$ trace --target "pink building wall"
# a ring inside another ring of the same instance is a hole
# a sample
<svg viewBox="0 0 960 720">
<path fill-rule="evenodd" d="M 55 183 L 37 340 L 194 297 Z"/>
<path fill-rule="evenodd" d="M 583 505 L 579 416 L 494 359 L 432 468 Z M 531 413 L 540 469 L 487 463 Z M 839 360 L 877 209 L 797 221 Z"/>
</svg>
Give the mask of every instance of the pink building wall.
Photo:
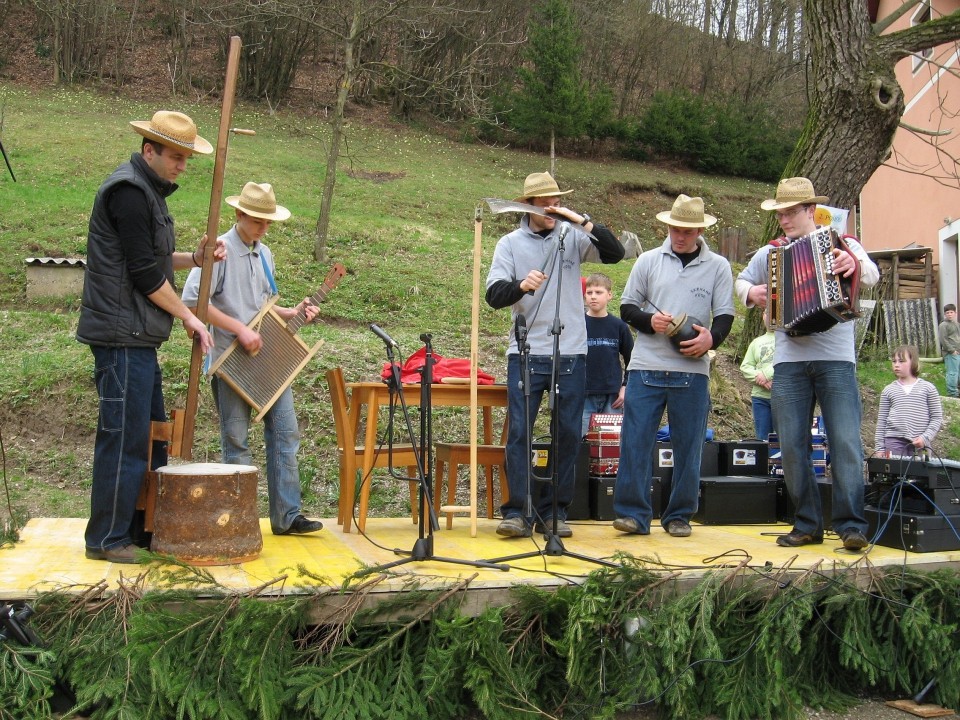
<svg viewBox="0 0 960 720">
<path fill-rule="evenodd" d="M 940 262 L 940 230 L 960 218 L 960 189 L 955 178 L 951 182 L 949 176 L 958 174 L 953 162 L 944 152 L 938 153 L 930 143 L 934 142 L 953 157 L 960 157 L 960 79 L 952 74 L 960 71 L 960 45 L 952 43 L 933 48 L 929 61 L 915 62 L 913 58 L 906 58 L 898 64 L 896 71 L 907 108 L 901 121 L 909 125 L 930 130 L 954 130 L 950 135 L 936 138 L 916 134 L 902 127 L 895 134 L 892 157 L 873 174 L 860 196 L 860 237 L 867 250 L 898 249 L 912 244 L 934 248 L 934 263 Z M 960 10 L 960 0 L 930 0 L 931 15 L 935 18 Z M 901 4 L 903 0 L 879 0 L 877 18 L 882 19 Z M 894 24 L 891 31 L 908 27 L 916 16 L 916 10 L 908 13 Z M 934 176 L 944 176 L 943 182 L 938 182 Z M 945 72 L 941 66 L 946 66 L 951 72 Z"/>
</svg>

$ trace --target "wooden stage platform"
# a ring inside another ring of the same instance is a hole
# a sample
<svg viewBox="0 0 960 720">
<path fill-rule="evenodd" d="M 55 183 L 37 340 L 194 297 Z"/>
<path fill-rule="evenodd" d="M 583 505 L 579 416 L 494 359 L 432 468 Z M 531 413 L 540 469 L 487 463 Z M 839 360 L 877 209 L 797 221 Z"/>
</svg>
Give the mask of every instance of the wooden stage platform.
<svg viewBox="0 0 960 720">
<path fill-rule="evenodd" d="M 790 531 L 788 525 L 742 526 L 695 525 L 690 538 L 671 538 L 657 524 L 649 536 L 629 536 L 616 532 L 608 522 L 573 522 L 574 536 L 563 541 L 567 551 L 587 557 L 609 559 L 620 551 L 641 559 L 650 570 L 679 574 L 680 581 L 696 581 L 712 568 L 731 567 L 745 561 L 752 566 L 802 571 L 817 565 L 823 571 L 838 570 L 868 560 L 874 566 L 909 566 L 918 570 L 960 567 L 960 551 L 918 554 L 874 545 L 861 554 L 844 551 L 837 536 L 829 534 L 822 545 L 783 549 L 775 544 L 776 535 Z M 242 593 L 271 583 L 265 595 L 317 592 L 318 581 L 301 576 L 298 565 L 329 583 L 331 590 L 341 587 L 345 579 L 365 567 L 391 562 L 399 558 L 392 549 L 411 550 L 418 537 L 417 526 L 408 518 L 368 518 L 366 535 L 342 533 L 334 520 L 324 520 L 324 530 L 309 536 L 273 536 L 267 519 L 260 520 L 265 545 L 259 558 L 248 563 L 208 568 L 221 585 Z M 31 519 L 21 533 L 20 543 L 0 550 L 0 601 L 27 600 L 48 591 L 78 592 L 103 582 L 109 593 L 121 577 L 132 578 L 144 570 L 140 567 L 85 559 L 83 537 L 85 519 Z M 384 593 L 403 592 L 413 574 L 427 587 L 441 587 L 476 575 L 469 584 L 474 609 L 510 601 L 507 589 L 519 583 L 546 587 L 575 582 L 600 566 L 566 556 L 538 556 L 511 562 L 506 572 L 432 560 L 409 562 L 394 569 L 377 587 Z M 434 534 L 434 556 L 470 560 L 480 560 L 541 550 L 545 546 L 540 534 L 528 539 L 504 539 L 494 534 L 498 520 L 480 519 L 477 537 L 470 538 L 468 520 L 459 519 L 451 530 L 441 529 Z M 284 582 L 272 582 L 285 575 Z"/>
</svg>

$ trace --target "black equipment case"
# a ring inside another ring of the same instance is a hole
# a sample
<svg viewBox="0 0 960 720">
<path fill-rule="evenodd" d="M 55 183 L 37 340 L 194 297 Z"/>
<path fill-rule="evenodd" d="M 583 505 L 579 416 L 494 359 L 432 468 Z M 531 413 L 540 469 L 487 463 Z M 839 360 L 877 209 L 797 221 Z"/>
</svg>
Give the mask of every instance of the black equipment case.
<svg viewBox="0 0 960 720">
<path fill-rule="evenodd" d="M 768 477 L 734 476 L 702 477 L 700 482 L 699 501 L 699 509 L 692 519 L 703 524 L 774 524 L 777 519 L 777 479 Z"/>
<path fill-rule="evenodd" d="M 960 516 L 944 516 L 893 511 L 868 505 L 865 509 L 865 515 L 869 525 L 868 536 L 875 544 L 916 553 L 939 552 L 960 550 Z M 882 529 L 878 537 L 878 531 Z"/>
</svg>

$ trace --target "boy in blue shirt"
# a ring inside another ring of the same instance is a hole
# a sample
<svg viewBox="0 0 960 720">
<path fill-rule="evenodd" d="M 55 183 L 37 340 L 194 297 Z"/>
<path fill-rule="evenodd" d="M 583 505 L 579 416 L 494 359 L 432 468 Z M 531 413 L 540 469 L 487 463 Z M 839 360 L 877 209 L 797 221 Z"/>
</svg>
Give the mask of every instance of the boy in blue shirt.
<svg viewBox="0 0 960 720">
<path fill-rule="evenodd" d="M 591 415 L 595 413 L 611 413 L 622 414 L 626 378 L 623 370 L 629 363 L 634 341 L 633 336 L 628 325 L 618 317 L 608 313 L 607 305 L 613 299 L 611 278 L 602 273 L 594 273 L 586 278 L 584 295 L 586 310 L 587 347 L 586 374 L 586 396 L 582 420 L 582 434 L 586 436 Z"/>
</svg>

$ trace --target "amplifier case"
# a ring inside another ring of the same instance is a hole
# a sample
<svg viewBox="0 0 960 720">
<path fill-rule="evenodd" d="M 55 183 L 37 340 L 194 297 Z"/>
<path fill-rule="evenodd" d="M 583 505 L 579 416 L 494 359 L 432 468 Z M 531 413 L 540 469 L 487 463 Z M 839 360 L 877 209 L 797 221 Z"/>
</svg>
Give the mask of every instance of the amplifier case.
<svg viewBox="0 0 960 720">
<path fill-rule="evenodd" d="M 590 495 L 589 499 L 591 519 L 597 521 L 611 521 L 617 518 L 613 510 L 614 501 L 614 493 L 616 478 L 608 476 L 591 476 L 589 480 Z"/>
<path fill-rule="evenodd" d="M 866 506 L 865 515 L 868 522 L 868 538 L 878 545 L 916 553 L 939 552 L 960 550 L 960 517 L 955 516 L 946 518 L 941 516 L 900 512 L 889 513 L 874 506 Z M 878 537 L 878 528 L 884 528 Z"/>
<path fill-rule="evenodd" d="M 868 476 L 871 482 L 885 481 L 896 482 L 902 480 L 910 482 L 915 481 L 923 487 L 927 487 L 929 472 L 927 465 L 924 461 L 916 459 L 896 457 L 891 458 L 871 457 L 867 459 Z"/>
<path fill-rule="evenodd" d="M 955 489 L 960 494 L 960 467 L 957 462 L 948 460 L 941 463 L 932 461 L 928 462 L 928 483 L 930 488 L 947 489 Z"/>
<path fill-rule="evenodd" d="M 660 441 L 654 444 L 652 471 L 654 475 L 661 477 L 669 476 L 673 467 L 673 450 L 672 443 Z M 700 470 L 700 476 L 717 476 L 722 475 L 719 468 L 719 456 L 721 443 L 713 442 L 704 442 L 702 448 Z"/>
<path fill-rule="evenodd" d="M 746 476 L 726 476 L 722 477 L 702 477 L 700 483 L 698 511 L 692 519 L 703 524 L 772 524 L 776 522 L 777 514 L 777 482 L 775 478 Z"/>
<path fill-rule="evenodd" d="M 613 507 L 614 501 L 615 477 L 591 475 L 589 479 L 589 495 L 590 519 L 597 521 L 611 521 L 617 518 Z M 651 480 L 651 502 L 653 519 L 659 519 L 662 514 L 662 509 L 668 499 L 670 481 L 654 476 Z"/>
<path fill-rule="evenodd" d="M 768 443 L 759 441 L 741 441 L 739 442 L 724 442 L 716 443 L 719 447 L 719 475 L 758 476 L 768 476 Z"/>
<path fill-rule="evenodd" d="M 895 491 L 899 496 L 894 505 L 896 509 L 904 512 L 930 515 L 939 514 L 951 516 L 960 515 L 960 489 L 946 488 L 925 489 L 911 483 L 903 483 L 897 488 L 898 484 L 885 481 L 881 481 L 869 486 L 868 490 L 870 494 L 871 504 L 885 510 L 889 508 Z"/>
<path fill-rule="evenodd" d="M 700 473 L 701 477 L 708 476 L 718 476 L 724 474 L 720 472 L 719 465 L 720 443 L 712 442 L 705 442 L 702 447 Z M 745 473 L 736 473 L 740 475 Z"/>
</svg>

